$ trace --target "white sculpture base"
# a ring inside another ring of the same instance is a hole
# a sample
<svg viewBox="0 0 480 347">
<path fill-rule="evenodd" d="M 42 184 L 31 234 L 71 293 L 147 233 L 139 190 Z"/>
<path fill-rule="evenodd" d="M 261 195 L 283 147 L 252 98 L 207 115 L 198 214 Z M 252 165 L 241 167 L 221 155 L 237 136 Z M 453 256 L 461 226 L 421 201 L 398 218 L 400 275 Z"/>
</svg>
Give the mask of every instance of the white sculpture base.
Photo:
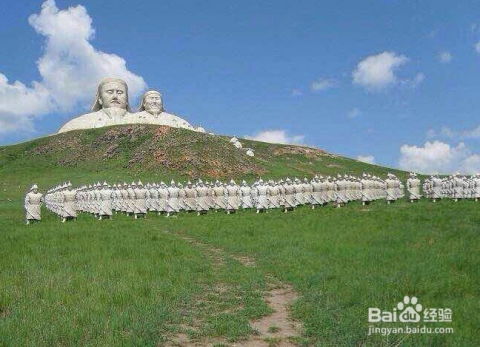
<svg viewBox="0 0 480 347">
<path fill-rule="evenodd" d="M 202 127 L 195 127 L 183 119 L 170 113 L 162 112 L 157 115 L 153 115 L 145 111 L 134 113 L 130 113 L 124 110 L 116 108 L 111 108 L 109 109 L 103 109 L 74 118 L 65 124 L 59 129 L 58 133 L 61 133 L 74 130 L 98 128 L 108 126 L 130 124 L 141 124 L 164 125 L 172 127 L 189 129 L 190 130 L 200 132 L 206 132 Z"/>
</svg>

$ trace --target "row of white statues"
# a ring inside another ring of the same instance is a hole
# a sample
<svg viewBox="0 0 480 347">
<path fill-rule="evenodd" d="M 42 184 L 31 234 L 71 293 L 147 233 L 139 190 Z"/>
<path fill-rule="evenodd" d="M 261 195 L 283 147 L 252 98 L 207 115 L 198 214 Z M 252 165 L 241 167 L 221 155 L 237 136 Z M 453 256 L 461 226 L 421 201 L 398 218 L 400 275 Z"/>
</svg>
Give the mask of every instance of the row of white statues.
<svg viewBox="0 0 480 347">
<path fill-rule="evenodd" d="M 360 200 L 364 205 L 379 199 L 384 199 L 389 203 L 403 197 L 404 186 L 396 176 L 390 173 L 385 180 L 370 174 L 363 174 L 361 178 L 349 175 L 339 175 L 335 177 L 315 176 L 312 180 L 298 178 L 264 182 L 261 178 L 250 185 L 244 181 L 238 186 L 232 179 L 228 184 L 218 181 L 210 183 L 199 180 L 194 185 L 191 181 L 185 184 L 172 182 L 168 185 L 163 182 L 144 185 L 140 182 L 136 182 L 110 185 L 105 182 L 74 188 L 69 182 L 47 190 L 44 198 L 40 192 L 35 184 L 25 198 L 25 204 L 27 223 L 40 219 L 40 206 L 43 201 L 47 208 L 61 217 L 63 222 L 76 218 L 79 212 L 91 213 L 99 219 L 111 218 L 114 213 L 123 212 L 136 218 L 145 217 L 148 211 L 168 216 L 183 211 L 194 211 L 199 215 L 211 210 L 223 210 L 230 214 L 239 209 L 256 209 L 257 213 L 264 212 L 273 208 L 281 208 L 285 213 L 300 205 L 309 205 L 313 208 L 329 204 L 341 207 L 351 201 Z M 420 182 L 413 173 L 407 183 L 412 201 L 420 198 Z"/>
<path fill-rule="evenodd" d="M 165 125 L 173 127 L 182 128 L 200 132 L 206 132 L 203 128 L 193 126 L 185 120 L 173 114 L 165 112 L 164 105 L 161 93 L 155 90 L 146 91 L 143 96 L 137 112 L 132 112 L 128 96 L 128 88 L 127 84 L 124 80 L 116 78 L 105 78 L 99 83 L 91 112 L 77 117 L 64 124 L 58 131 L 60 133 L 74 130 L 96 128 L 115 125 L 128 124 L 146 124 Z"/>
<path fill-rule="evenodd" d="M 475 199 L 476 202 L 480 197 L 480 173 L 473 176 L 462 176 L 457 174 L 446 177 L 439 177 L 438 175 L 434 175 L 425 180 L 423 184 L 423 190 L 426 197 L 430 198 L 434 202 L 439 199 L 446 198 L 451 198 L 457 201 L 460 199 Z"/>
<path fill-rule="evenodd" d="M 390 203 L 404 197 L 404 185 L 394 174 L 388 174 L 385 180 L 370 174 L 363 174 L 361 178 L 349 175 L 333 177 L 316 176 L 310 180 L 289 179 L 266 182 L 260 179 L 249 185 L 244 181 L 238 186 L 232 179 L 228 184 L 218 181 L 211 183 L 200 180 L 194 184 L 190 182 L 185 184 L 172 182 L 168 185 L 163 182 L 142 185 L 142 182 L 136 182 L 110 185 L 105 182 L 74 188 L 69 182 L 47 190 L 45 196 L 39 193 L 37 185 L 33 185 L 30 191 L 25 197 L 26 223 L 41 220 L 41 205 L 43 201 L 47 208 L 62 218 L 63 222 L 76 218 L 79 212 L 90 213 L 99 219 L 111 218 L 114 213 L 123 212 L 136 218 L 145 217 L 149 211 L 170 216 L 181 211 L 195 212 L 199 215 L 211 210 L 223 210 L 230 214 L 239 209 L 256 209 L 257 213 L 264 212 L 274 208 L 281 208 L 285 213 L 303 205 L 308 205 L 313 208 L 330 204 L 340 208 L 351 201 L 361 201 L 365 205 L 376 200 L 383 199 Z M 480 200 L 480 175 L 470 176 L 455 175 L 443 178 L 434 175 L 424 181 L 423 186 L 416 174 L 412 173 L 406 182 L 408 198 L 412 203 L 422 197 L 421 193 L 422 187 L 425 196 L 434 202 L 443 198 Z"/>
</svg>

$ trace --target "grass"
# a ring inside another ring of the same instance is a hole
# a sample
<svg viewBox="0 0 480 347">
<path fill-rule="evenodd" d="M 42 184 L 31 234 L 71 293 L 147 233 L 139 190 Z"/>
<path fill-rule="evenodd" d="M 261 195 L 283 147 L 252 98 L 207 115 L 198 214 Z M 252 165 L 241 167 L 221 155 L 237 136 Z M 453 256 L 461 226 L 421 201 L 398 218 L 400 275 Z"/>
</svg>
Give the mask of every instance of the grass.
<svg viewBox="0 0 480 347">
<path fill-rule="evenodd" d="M 390 207 L 380 201 L 366 207 L 354 202 L 345 208 L 298 209 L 293 213 L 285 214 L 275 211 L 259 215 L 246 210 L 232 215 L 212 213 L 199 217 L 184 213 L 172 219 L 152 215 L 137 221 L 122 215 L 100 222 L 83 213 L 76 222 L 64 224 L 44 209 L 42 223 L 24 226 L 22 199 L 29 185 L 35 182 L 43 190 L 65 180 L 72 180 L 74 185 L 107 179 L 112 182 L 137 180 L 148 181 L 190 177 L 200 173 L 212 178 L 216 175 L 231 175 L 236 179 L 252 179 L 260 167 L 264 178 L 342 172 L 359 173 L 365 170 L 381 175 L 390 170 L 337 156 L 297 154 L 286 146 L 244 141 L 246 146 L 256 148 L 254 160 L 231 152 L 227 139 L 174 131 L 154 141 L 154 131 L 147 127 L 108 141 L 108 128 L 62 135 L 65 146 L 56 149 L 57 137 L 44 138 L 13 146 L 0 147 L 0 346 L 111 345 L 158 345 L 183 333 L 199 341 L 222 338 L 218 345 L 242 340 L 253 334 L 248 322 L 270 312 L 261 296 L 271 278 L 292 284 L 301 297 L 293 308 L 293 316 L 304 324 L 305 331 L 298 344 L 326 346 L 368 345 L 443 346 L 475 346 L 480 336 L 480 258 L 479 254 L 480 204 L 472 201 L 444 201 L 434 204 L 424 200 L 413 205 L 402 200 Z M 446 335 L 368 335 L 367 308 L 374 307 L 391 310 L 405 295 L 417 296 L 424 307 L 448 307 L 453 309 L 453 323 L 437 326 L 452 326 L 456 332 Z M 202 154 L 201 162 L 165 163 L 151 159 L 150 145 L 155 150 L 169 150 L 166 160 L 177 155 Z M 229 172 L 206 170 L 215 154 L 238 170 Z M 234 259 L 244 255 L 255 260 L 256 267 L 246 267 Z M 103 157 L 112 141 L 122 150 L 109 158 Z M 185 147 L 168 146 L 176 141 L 184 141 Z M 186 240 L 186 236 L 203 243 L 204 247 Z M 146 152 L 144 160 L 130 162 Z M 211 246 L 222 250 L 221 254 L 210 251 Z"/>
<path fill-rule="evenodd" d="M 229 341 L 238 341 L 252 333 L 247 321 L 269 312 L 260 295 L 265 288 L 265 276 L 272 275 L 279 280 L 293 284 L 302 297 L 293 308 L 294 316 L 305 324 L 305 336 L 310 344 L 327 345 L 380 344 L 395 343 L 404 338 L 403 345 L 473 345 L 478 338 L 479 310 L 479 205 L 471 201 L 430 203 L 422 200 L 419 204 L 400 202 L 391 207 L 378 202 L 367 208 L 355 203 L 343 209 L 327 208 L 312 210 L 303 207 L 288 215 L 275 211 L 260 216 L 246 210 L 232 216 L 214 212 L 200 217 L 185 213 L 171 219 L 150 215 L 144 220 L 135 221 L 123 215 L 101 222 L 83 214 L 77 222 L 64 225 L 48 212 L 42 222 L 29 227 L 22 225 L 20 206 L 10 203 L 1 205 L 1 222 L 0 342 L 6 345 L 135 344 L 154 345 L 175 333 L 183 326 L 192 327 L 191 336 L 198 339 L 223 336 Z M 367 307 L 390 309 L 405 295 L 416 296 L 425 307 L 449 307 L 453 309 L 453 323 L 455 333 L 450 335 L 368 336 Z M 184 233 L 227 252 L 222 262 L 182 239 Z M 257 267 L 243 267 L 227 254 L 246 255 L 256 260 Z"/>
<path fill-rule="evenodd" d="M 283 341 L 279 338 L 267 338 L 263 340 L 267 343 L 268 343 L 268 346 L 271 347 L 275 347 L 279 345 Z"/>
<path fill-rule="evenodd" d="M 268 329 L 268 332 L 271 333 L 275 333 L 279 331 L 280 329 L 278 327 L 274 326 L 270 326 Z"/>
<path fill-rule="evenodd" d="M 16 346 L 27 345 L 155 345 L 180 332 L 186 332 L 199 339 L 205 336 L 222 336 L 233 342 L 252 333 L 248 321 L 267 313 L 268 309 L 262 298 L 265 283 L 262 272 L 241 265 L 228 257 L 224 263 L 218 264 L 195 246 L 168 232 L 157 217 L 136 223 L 123 214 L 99 224 L 87 215 L 81 215 L 77 222 L 60 225 L 56 217 L 47 213 L 41 223 L 28 226 L 22 225 L 19 206 L 3 203 L 0 207 L 1 224 L 0 267 L 0 345 Z"/>
<path fill-rule="evenodd" d="M 444 201 L 434 204 L 424 200 L 415 205 L 403 201 L 391 206 L 377 202 L 367 208 L 355 203 L 343 209 L 327 208 L 313 211 L 305 208 L 286 215 L 276 211 L 260 217 L 247 212 L 232 216 L 207 216 L 202 222 L 191 225 L 188 219 L 175 220 L 176 227 L 205 242 L 237 254 L 245 254 L 256 259 L 259 268 L 283 281 L 292 283 L 302 296 L 294 309 L 295 317 L 304 322 L 307 336 L 311 342 L 323 345 L 381 344 L 394 343 L 405 336 L 394 337 L 368 336 L 367 307 L 377 307 L 391 310 L 405 295 L 417 296 L 424 307 L 448 307 L 453 309 L 454 317 L 451 325 L 456 331 L 451 335 L 412 335 L 403 340 L 404 345 L 473 345 L 479 336 L 479 315 L 475 313 L 480 309 L 479 293 L 480 263 L 478 252 L 480 248 L 478 204 L 472 201 Z"/>
</svg>

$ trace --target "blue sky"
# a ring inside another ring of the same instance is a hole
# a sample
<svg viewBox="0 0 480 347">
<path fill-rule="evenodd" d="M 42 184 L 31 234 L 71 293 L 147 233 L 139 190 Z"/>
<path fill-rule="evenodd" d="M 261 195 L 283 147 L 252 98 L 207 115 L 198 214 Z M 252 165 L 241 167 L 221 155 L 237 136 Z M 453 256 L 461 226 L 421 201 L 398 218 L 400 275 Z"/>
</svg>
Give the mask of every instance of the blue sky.
<svg viewBox="0 0 480 347">
<path fill-rule="evenodd" d="M 480 119 L 478 115 L 480 108 L 480 43 L 480 3 L 475 1 L 271 1 L 144 1 L 135 4 L 130 1 L 46 1 L 41 13 L 42 2 L 3 0 L 0 15 L 0 37 L 2 48 L 0 59 L 0 144 L 5 145 L 52 133 L 73 116 L 86 112 L 94 96 L 96 83 L 105 73 L 119 75 L 128 79 L 134 106 L 138 104 L 138 95 L 147 87 L 162 90 L 167 110 L 215 133 L 313 145 L 331 152 L 390 166 L 427 172 L 443 172 L 462 171 L 472 173 L 480 170 Z"/>
</svg>

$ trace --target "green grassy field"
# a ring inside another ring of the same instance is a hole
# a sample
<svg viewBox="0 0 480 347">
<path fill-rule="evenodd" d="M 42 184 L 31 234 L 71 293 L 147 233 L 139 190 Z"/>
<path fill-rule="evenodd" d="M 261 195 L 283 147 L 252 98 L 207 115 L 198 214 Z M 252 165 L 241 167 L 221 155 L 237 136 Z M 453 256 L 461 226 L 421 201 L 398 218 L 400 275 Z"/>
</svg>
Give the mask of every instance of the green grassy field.
<svg viewBox="0 0 480 347">
<path fill-rule="evenodd" d="M 42 223 L 29 226 L 20 225 L 22 216 L 17 205 L 1 204 L 0 287 L 0 345 L 12 346 L 93 345 L 155 345 L 165 341 L 167 337 L 182 330 L 181 326 L 194 321 L 200 325 L 197 331 L 184 331 L 196 339 L 205 336 L 224 336 L 233 341 L 252 333 L 247 320 L 264 315 L 268 310 L 262 299 L 263 275 L 260 270 L 246 268 L 228 257 L 220 266 L 198 249 L 166 230 L 161 222 L 161 217 L 135 222 L 124 216 L 98 224 L 89 216 L 83 215 L 74 223 L 60 225 L 54 215 L 47 213 Z M 223 313 L 230 307 L 233 311 L 228 314 Z M 235 310 L 241 304 L 243 309 Z"/>
<path fill-rule="evenodd" d="M 380 200 L 366 208 L 355 202 L 344 208 L 299 209 L 286 215 L 276 211 L 258 215 L 249 210 L 232 215 L 214 212 L 203 216 L 181 213 L 176 219 L 150 215 L 143 221 L 116 214 L 113 220 L 98 221 L 83 213 L 76 222 L 61 224 L 56 216 L 44 209 L 42 222 L 27 227 L 23 223 L 23 196 L 30 183 L 37 182 L 42 190 L 69 178 L 75 185 L 106 179 L 111 181 L 139 179 L 150 181 L 175 177 L 188 177 L 188 167 L 174 172 L 158 164 L 141 169 L 143 164 L 128 165 L 141 143 L 127 145 L 122 158 L 98 158 L 88 155 L 75 161 L 64 161 L 66 148 L 44 153 L 38 149 L 50 141 L 57 141 L 54 137 L 0 149 L 0 345 L 10 346 L 95 345 L 161 345 L 180 332 L 199 342 L 220 338 L 226 343 L 243 341 L 253 334 L 249 321 L 270 313 L 262 295 L 270 281 L 290 283 L 300 296 L 291 313 L 304 325 L 304 333 L 298 344 L 326 346 L 375 345 L 436 346 L 474 346 L 480 337 L 480 255 L 480 202 L 462 201 L 455 203 L 447 200 L 434 204 L 424 200 L 416 204 L 400 201 L 390 207 Z M 454 334 L 368 336 L 367 309 L 372 306 L 391 310 L 405 295 L 416 296 L 425 307 L 450 307 L 453 311 L 453 322 L 449 324 L 430 323 L 454 328 Z M 258 150 L 253 165 L 263 166 L 265 177 L 285 175 L 306 174 L 311 170 L 326 174 L 338 170 L 355 173 L 371 169 L 384 174 L 388 169 L 360 163 L 350 159 L 320 155 L 315 160 L 302 153 L 293 154 L 289 146 L 252 143 Z M 103 129 L 79 135 L 87 148 L 101 147 L 98 136 L 104 136 Z M 223 251 L 219 254 L 213 253 L 185 240 L 186 236 Z M 256 267 L 245 266 L 237 260 L 239 255 L 255 259 Z M 235 178 L 250 178 L 254 173 L 237 171 Z"/>
<path fill-rule="evenodd" d="M 230 341 L 238 341 L 252 333 L 247 321 L 268 312 L 261 296 L 267 275 L 291 284 L 302 296 L 293 308 L 294 317 L 304 322 L 306 342 L 319 345 L 394 344 L 405 336 L 368 336 L 367 307 L 392 308 L 404 295 L 417 296 L 426 307 L 449 307 L 453 309 L 453 321 L 454 335 L 412 335 L 402 340 L 404 345 L 473 345 L 478 338 L 479 310 L 479 204 L 469 201 L 455 203 L 446 200 L 436 204 L 423 201 L 414 205 L 402 202 L 392 206 L 377 203 L 367 208 L 354 204 L 342 209 L 326 208 L 313 210 L 302 208 L 288 215 L 275 211 L 259 216 L 247 210 L 230 216 L 218 212 L 198 217 L 192 214 L 182 214 L 175 218 L 150 215 L 146 220 L 134 220 L 123 215 L 101 222 L 85 214 L 76 222 L 63 225 L 52 214 L 46 214 L 44 221 L 29 227 L 22 225 L 22 215 L 19 204 L 2 204 L 1 221 L 0 342 L 6 345 L 158 344 L 180 328 L 187 319 L 200 327 L 190 334 L 195 338 L 223 336 Z M 228 256 L 220 263 L 180 237 L 185 234 L 236 255 L 246 255 L 256 260 L 257 267 L 245 267 Z M 207 293 L 211 299 L 197 303 Z"/>
</svg>

